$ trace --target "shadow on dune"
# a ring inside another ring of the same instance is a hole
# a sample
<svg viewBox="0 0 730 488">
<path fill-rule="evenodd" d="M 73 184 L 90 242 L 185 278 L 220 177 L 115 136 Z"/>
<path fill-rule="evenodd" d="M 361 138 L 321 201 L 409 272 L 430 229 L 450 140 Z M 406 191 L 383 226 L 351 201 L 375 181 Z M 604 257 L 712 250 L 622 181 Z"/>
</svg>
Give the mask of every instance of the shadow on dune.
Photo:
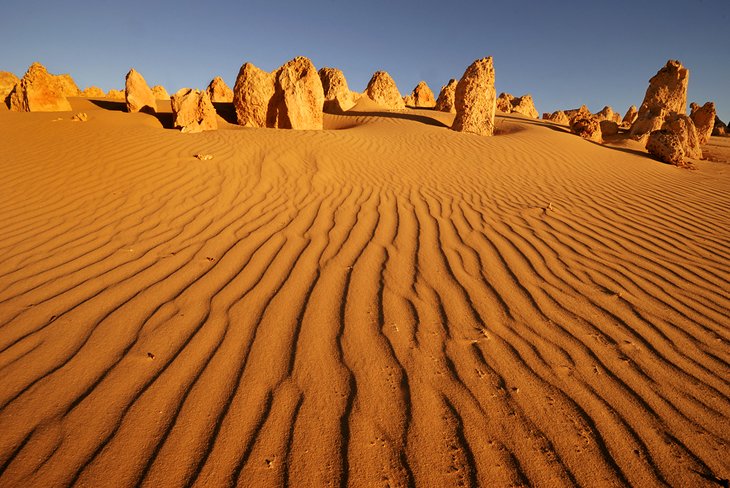
<svg viewBox="0 0 730 488">
<path fill-rule="evenodd" d="M 126 112 L 126 103 L 122 101 L 89 99 L 89 101 L 101 108 L 105 110 Z M 163 128 L 169 129 L 173 129 L 173 117 L 171 112 L 155 112 L 146 108 L 139 111 L 142 113 L 153 116 L 162 124 Z"/>
<path fill-rule="evenodd" d="M 353 116 L 368 116 L 373 117 L 396 118 L 414 121 L 438 127 L 448 127 L 447 125 L 440 121 L 430 117 L 422 115 L 402 113 L 398 112 L 376 111 L 347 111 L 343 113 L 334 114 L 334 115 Z"/>
<path fill-rule="evenodd" d="M 106 100 L 93 99 L 89 99 L 90 102 L 105 110 L 118 111 L 126 112 L 126 105 L 124 101 Z"/>
<path fill-rule="evenodd" d="M 237 120 L 235 108 L 232 102 L 212 102 L 218 115 L 222 118 L 227 122 L 231 124 L 237 124 Z"/>
</svg>

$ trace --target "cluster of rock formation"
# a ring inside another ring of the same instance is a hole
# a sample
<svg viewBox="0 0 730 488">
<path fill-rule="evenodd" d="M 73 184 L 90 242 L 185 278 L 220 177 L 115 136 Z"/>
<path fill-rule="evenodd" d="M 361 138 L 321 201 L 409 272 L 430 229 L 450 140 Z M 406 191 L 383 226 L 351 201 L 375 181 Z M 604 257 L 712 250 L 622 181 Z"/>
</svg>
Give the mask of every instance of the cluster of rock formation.
<svg viewBox="0 0 730 488">
<path fill-rule="evenodd" d="M 104 98 L 105 94 L 102 89 L 96 86 L 90 86 L 81 91 L 81 96 L 91 98 Z"/>
<path fill-rule="evenodd" d="M 496 100 L 497 109 L 504 113 L 518 113 L 533 118 L 539 118 L 539 114 L 535 107 L 534 102 L 530 94 L 526 94 L 521 97 L 515 97 L 508 93 L 502 92 Z"/>
<path fill-rule="evenodd" d="M 404 102 L 406 106 L 418 108 L 434 108 L 436 105 L 436 100 L 432 91 L 425 81 L 420 81 L 409 96 L 404 97 Z"/>
<path fill-rule="evenodd" d="M 52 75 L 39 63 L 32 64 L 21 80 L 10 72 L 0 72 L 0 97 L 14 111 L 71 111 L 67 97 L 81 96 L 100 98 L 124 99 L 129 112 L 157 112 L 156 100 L 171 99 L 174 126 L 185 132 L 196 132 L 218 128 L 214 102 L 233 102 L 238 123 L 244 126 L 299 129 L 322 129 L 324 111 L 340 113 L 351 109 L 362 95 L 389 110 L 400 110 L 408 106 L 455 113 L 452 130 L 492 136 L 496 110 L 539 118 L 530 94 L 518 98 L 504 92 L 497 97 L 494 88 L 494 69 L 491 57 L 477 60 L 468 67 L 459 81 L 452 79 L 442 87 L 437 100 L 426 83 L 422 80 L 407 97 L 402 97 L 393 78 L 385 70 L 374 73 L 364 94 L 351 91 L 341 70 L 334 68 L 316 69 L 309 59 L 298 56 L 271 73 L 247 62 L 241 68 L 232 91 L 220 77 L 215 77 L 204 91 L 185 88 L 170 96 L 161 84 L 150 88 L 141 74 L 132 68 L 125 77 L 125 91 L 110 90 L 106 94 L 95 85 L 80 91 L 69 74 Z M 609 106 L 594 114 L 584 105 L 577 109 L 544 113 L 542 119 L 568 126 L 572 132 L 588 140 L 602 144 L 604 136 L 616 135 L 621 128 L 629 130 L 633 137 L 645 143 L 649 152 L 670 163 L 682 165 L 685 158 L 702 158 L 701 145 L 707 143 L 711 135 L 726 135 L 727 127 L 718 119 L 714 103 L 708 102 L 702 106 L 692 103 L 690 116 L 686 115 L 688 72 L 678 61 L 670 60 L 651 80 L 639 110 L 632 105 L 623 117 Z"/>
<path fill-rule="evenodd" d="M 700 144 L 713 132 L 709 122 L 714 120 L 714 104 L 698 107 L 693 111 L 698 112 L 694 117 L 701 126 L 701 137 L 698 132 L 694 119 L 686 115 L 689 72 L 679 61 L 671 60 L 649 80 L 649 85 L 635 121 L 631 128 L 631 136 L 645 143 L 649 152 L 666 162 L 677 165 L 680 158 L 679 153 L 685 158 L 702 158 Z M 669 137 L 666 132 L 672 133 L 674 137 Z"/>
<path fill-rule="evenodd" d="M 121 90 L 111 89 L 106 93 L 106 98 L 117 100 L 124 100 L 125 98 L 125 94 L 124 90 Z"/>
<path fill-rule="evenodd" d="M 285 64 L 274 72 L 269 73 L 260 69 L 249 63 L 244 64 L 241 68 L 234 87 L 233 100 L 239 124 L 250 127 L 262 127 L 300 129 L 323 129 L 323 119 L 324 91 L 318 72 L 310 60 L 304 57 L 297 57 Z"/>
<path fill-rule="evenodd" d="M 322 67 L 318 73 L 323 87 L 324 97 L 324 111 L 334 113 L 341 113 L 350 109 L 355 105 L 357 96 L 349 89 L 346 79 L 342 71 L 336 68 L 326 67 Z"/>
<path fill-rule="evenodd" d="M 38 112 L 71 111 L 71 106 L 67 99 L 68 96 L 78 96 L 80 92 L 70 75 L 54 75 L 49 73 L 44 66 L 39 63 L 33 63 L 22 78 L 13 87 L 7 97 L 7 104 L 11 110 L 22 112 Z"/>
<path fill-rule="evenodd" d="M 456 114 L 452 127 L 455 131 L 491 136 L 494 132 L 494 120 L 496 108 L 495 75 L 492 57 L 475 60 L 466 70 L 455 88 L 455 106 Z"/>
<path fill-rule="evenodd" d="M 681 65 L 679 61 L 671 60 L 649 80 L 649 86 L 638 112 L 638 116 L 631 129 L 631 135 L 639 139 L 646 138 L 654 130 L 659 130 L 670 115 L 675 114 L 685 114 L 687 105 L 687 90 L 689 78 L 689 71 Z"/>
</svg>

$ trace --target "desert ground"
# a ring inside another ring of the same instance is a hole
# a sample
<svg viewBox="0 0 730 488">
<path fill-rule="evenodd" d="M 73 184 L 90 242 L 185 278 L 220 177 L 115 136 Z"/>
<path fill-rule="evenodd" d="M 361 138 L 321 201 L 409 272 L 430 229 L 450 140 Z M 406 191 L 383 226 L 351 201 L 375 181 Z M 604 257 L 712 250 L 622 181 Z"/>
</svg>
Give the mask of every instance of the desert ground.
<svg viewBox="0 0 730 488">
<path fill-rule="evenodd" d="M 363 101 L 343 115 L 324 114 L 325 131 L 303 131 L 244 128 L 230 123 L 231 108 L 220 104 L 219 130 L 187 135 L 169 128 L 171 113 L 124 113 L 124 101 L 70 98 L 74 112 L 20 113 L 0 110 L 0 487 L 427 486 L 655 486 L 718 487 L 730 476 L 730 138 L 712 137 L 693 169 L 676 168 L 649 157 L 641 145 L 618 137 L 602 146 L 579 138 L 562 126 L 517 115 L 497 115 L 494 138 L 448 131 L 454 114 L 414 109 L 386 113 Z M 88 114 L 88 122 L 70 121 L 79 110 Z"/>
</svg>

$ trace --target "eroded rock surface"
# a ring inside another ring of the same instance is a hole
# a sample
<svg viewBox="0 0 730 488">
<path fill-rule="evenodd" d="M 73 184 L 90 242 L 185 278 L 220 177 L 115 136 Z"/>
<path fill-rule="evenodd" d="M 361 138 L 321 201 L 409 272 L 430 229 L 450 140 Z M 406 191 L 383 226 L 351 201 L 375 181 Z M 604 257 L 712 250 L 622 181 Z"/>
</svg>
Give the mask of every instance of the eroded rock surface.
<svg viewBox="0 0 730 488">
<path fill-rule="evenodd" d="M 219 75 L 213 79 L 209 84 L 206 90 L 208 93 L 209 97 L 212 102 L 233 102 L 233 91 Z"/>
<path fill-rule="evenodd" d="M 492 57 L 486 57 L 475 61 L 467 68 L 457 85 L 455 93 L 455 103 L 456 115 L 452 127 L 455 131 L 491 136 L 494 132 L 494 120 L 496 108 L 495 75 Z"/>
<path fill-rule="evenodd" d="M 376 71 L 368 84 L 365 93 L 369 98 L 385 108 L 395 110 L 400 110 L 405 108 L 405 104 L 395 82 L 387 72 L 383 71 Z"/>
<path fill-rule="evenodd" d="M 341 113 L 348 110 L 354 106 L 356 102 L 354 94 L 349 88 L 343 72 L 337 68 L 325 67 L 320 69 L 318 73 L 323 87 L 324 95 L 324 112 Z"/>
<path fill-rule="evenodd" d="M 183 132 L 193 133 L 208 130 L 214 130 L 218 127 L 215 108 L 212 103 L 208 92 L 184 88 L 174 94 L 171 98 L 171 104 L 173 116 L 173 124 L 175 128 L 179 128 Z"/>
<path fill-rule="evenodd" d="M 65 87 L 59 78 L 49 73 L 44 66 L 39 63 L 33 63 L 20 81 L 14 87 L 8 96 L 10 109 L 14 111 L 25 112 L 42 112 L 71 111 L 71 106 L 64 94 Z"/>
<path fill-rule="evenodd" d="M 154 113 L 157 109 L 155 96 L 142 75 L 133 68 L 127 74 L 125 80 L 125 100 L 128 112 L 150 112 Z"/>
<path fill-rule="evenodd" d="M 436 102 L 435 109 L 439 111 L 455 113 L 455 92 L 458 81 L 452 78 L 447 84 L 442 87 Z"/>
</svg>

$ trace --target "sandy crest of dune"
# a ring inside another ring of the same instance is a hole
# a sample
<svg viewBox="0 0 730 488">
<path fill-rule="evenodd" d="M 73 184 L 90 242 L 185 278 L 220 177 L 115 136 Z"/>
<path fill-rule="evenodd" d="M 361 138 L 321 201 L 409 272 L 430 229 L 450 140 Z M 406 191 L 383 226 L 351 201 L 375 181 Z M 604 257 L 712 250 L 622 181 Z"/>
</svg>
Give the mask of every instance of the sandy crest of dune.
<svg viewBox="0 0 730 488">
<path fill-rule="evenodd" d="M 114 102 L 71 99 L 75 109 L 89 113 L 88 123 L 71 123 L 70 114 L 0 113 L 0 391 L 0 486 L 660 486 L 713 486 L 728 476 L 730 273 L 730 144 L 714 137 L 708 147 L 713 159 L 688 172 L 650 159 L 636 146 L 605 147 L 577 138 L 558 126 L 513 115 L 497 118 L 497 136 L 489 138 L 448 131 L 453 115 L 424 110 L 393 113 L 359 105 L 347 115 L 325 117 L 325 131 L 284 131 L 238 128 L 221 121 L 222 130 L 193 135 L 162 129 L 168 115 L 122 114 Z M 208 162 L 194 158 L 197 153 L 214 155 Z"/>
</svg>

